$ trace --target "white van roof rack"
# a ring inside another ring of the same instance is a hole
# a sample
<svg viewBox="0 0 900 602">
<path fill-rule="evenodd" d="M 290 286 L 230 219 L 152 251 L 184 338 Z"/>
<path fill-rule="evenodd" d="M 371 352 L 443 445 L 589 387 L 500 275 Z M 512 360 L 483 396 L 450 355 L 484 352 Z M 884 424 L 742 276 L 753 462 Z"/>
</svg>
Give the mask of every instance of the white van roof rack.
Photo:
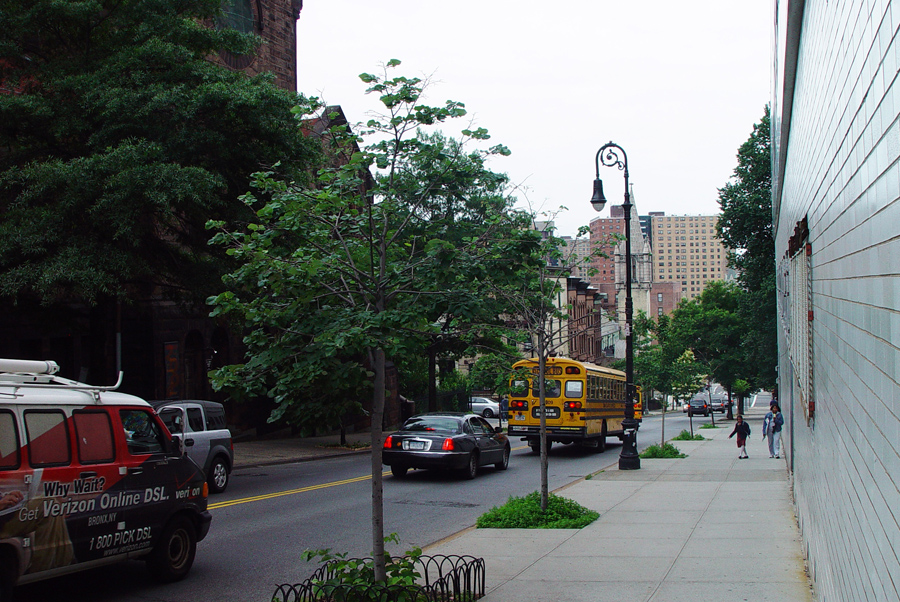
<svg viewBox="0 0 900 602">
<path fill-rule="evenodd" d="M 109 386 L 95 386 L 64 378 L 56 375 L 59 369 L 58 363 L 51 361 L 21 360 L 12 359 L 0 359 L 0 385 L 6 384 L 18 387 L 45 387 L 49 385 L 59 385 L 68 389 L 92 391 L 114 391 L 121 386 L 123 379 L 123 372 L 119 372 L 118 379 L 115 385 Z"/>
<path fill-rule="evenodd" d="M 0 359 L 0 373 L 17 373 L 32 374 L 36 375 L 41 374 L 56 374 L 60 368 L 56 362 L 52 361 L 21 360 L 13 359 Z"/>
</svg>

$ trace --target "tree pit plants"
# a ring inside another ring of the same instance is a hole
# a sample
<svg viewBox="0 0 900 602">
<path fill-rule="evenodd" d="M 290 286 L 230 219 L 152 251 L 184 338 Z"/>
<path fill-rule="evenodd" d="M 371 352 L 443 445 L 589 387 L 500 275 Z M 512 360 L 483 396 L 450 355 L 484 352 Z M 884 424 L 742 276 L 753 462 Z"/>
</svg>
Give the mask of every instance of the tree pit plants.
<svg viewBox="0 0 900 602">
<path fill-rule="evenodd" d="M 652 459 L 671 459 L 684 458 L 688 456 L 683 453 L 670 443 L 666 443 L 662 445 L 652 445 L 646 448 L 640 455 L 641 458 Z"/>
<path fill-rule="evenodd" d="M 673 441 L 699 441 L 706 440 L 702 435 L 698 434 L 691 435 L 691 433 L 687 430 L 682 430 L 678 435 L 672 438 Z"/>
<path fill-rule="evenodd" d="M 541 493 L 537 491 L 522 497 L 511 496 L 505 504 L 494 508 L 479 517 L 476 522 L 477 528 L 560 529 L 579 529 L 593 522 L 600 516 L 598 512 L 588 509 L 573 501 L 550 493 L 546 511 L 541 510 Z"/>
</svg>

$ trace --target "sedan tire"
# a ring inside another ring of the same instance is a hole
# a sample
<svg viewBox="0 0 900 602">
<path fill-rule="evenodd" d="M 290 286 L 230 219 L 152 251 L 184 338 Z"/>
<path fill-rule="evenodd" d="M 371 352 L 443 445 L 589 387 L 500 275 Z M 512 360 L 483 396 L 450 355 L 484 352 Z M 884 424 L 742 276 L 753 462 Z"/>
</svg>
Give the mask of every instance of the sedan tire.
<svg viewBox="0 0 900 602">
<path fill-rule="evenodd" d="M 502 460 L 494 465 L 497 470 L 507 470 L 510 456 L 511 452 L 511 447 L 507 446 L 503 450 Z"/>
<path fill-rule="evenodd" d="M 483 418 L 492 418 L 495 416 L 494 415 L 493 411 L 489 408 L 485 408 L 482 413 Z"/>
<path fill-rule="evenodd" d="M 470 454 L 466 467 L 463 470 L 463 476 L 469 480 L 473 479 L 477 476 L 478 468 L 478 456 L 476 452 Z"/>
<path fill-rule="evenodd" d="M 399 478 L 405 477 L 409 469 L 405 466 L 399 465 L 391 465 L 391 471 L 393 476 Z"/>
</svg>

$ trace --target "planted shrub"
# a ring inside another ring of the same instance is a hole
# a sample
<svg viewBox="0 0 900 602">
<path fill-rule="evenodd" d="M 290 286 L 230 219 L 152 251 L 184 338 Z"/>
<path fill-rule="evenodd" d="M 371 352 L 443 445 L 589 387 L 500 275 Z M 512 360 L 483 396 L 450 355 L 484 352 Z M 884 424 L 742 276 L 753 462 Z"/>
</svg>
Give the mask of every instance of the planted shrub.
<svg viewBox="0 0 900 602">
<path fill-rule="evenodd" d="M 699 434 L 695 434 L 692 436 L 688 430 L 682 430 L 678 435 L 672 438 L 672 440 L 706 440 L 703 436 Z"/>
<path fill-rule="evenodd" d="M 656 459 L 668 459 L 683 458 L 688 457 L 670 443 L 666 443 L 662 445 L 652 445 L 645 449 L 640 455 L 641 458 Z"/>
<path fill-rule="evenodd" d="M 477 528 L 531 528 L 576 529 L 584 527 L 598 518 L 600 513 L 588 509 L 571 500 L 550 493 L 546 512 L 541 510 L 541 492 L 534 492 L 522 497 L 511 496 L 503 506 L 495 507 L 478 518 L 476 524 Z"/>
</svg>

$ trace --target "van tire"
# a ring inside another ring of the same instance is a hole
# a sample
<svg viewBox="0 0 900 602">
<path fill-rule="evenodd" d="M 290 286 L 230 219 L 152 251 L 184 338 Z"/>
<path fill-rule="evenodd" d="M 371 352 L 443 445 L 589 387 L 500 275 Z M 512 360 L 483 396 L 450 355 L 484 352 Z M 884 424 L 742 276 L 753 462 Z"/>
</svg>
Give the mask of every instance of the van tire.
<svg viewBox="0 0 900 602">
<path fill-rule="evenodd" d="M 179 581 L 187 575 L 193 563 L 196 551 L 197 539 L 196 530 L 191 520 L 182 515 L 173 517 L 164 530 L 161 538 L 147 559 L 147 565 L 153 577 L 162 582 L 172 582 Z"/>
<path fill-rule="evenodd" d="M 213 461 L 210 467 L 207 480 L 209 487 L 210 493 L 222 493 L 226 488 L 229 481 L 229 474 L 228 465 L 225 459 L 218 455 Z"/>
<path fill-rule="evenodd" d="M 13 588 L 18 575 L 18 559 L 15 553 L 8 548 L 0 550 L 0 602 L 10 602 L 12 599 Z"/>
</svg>

